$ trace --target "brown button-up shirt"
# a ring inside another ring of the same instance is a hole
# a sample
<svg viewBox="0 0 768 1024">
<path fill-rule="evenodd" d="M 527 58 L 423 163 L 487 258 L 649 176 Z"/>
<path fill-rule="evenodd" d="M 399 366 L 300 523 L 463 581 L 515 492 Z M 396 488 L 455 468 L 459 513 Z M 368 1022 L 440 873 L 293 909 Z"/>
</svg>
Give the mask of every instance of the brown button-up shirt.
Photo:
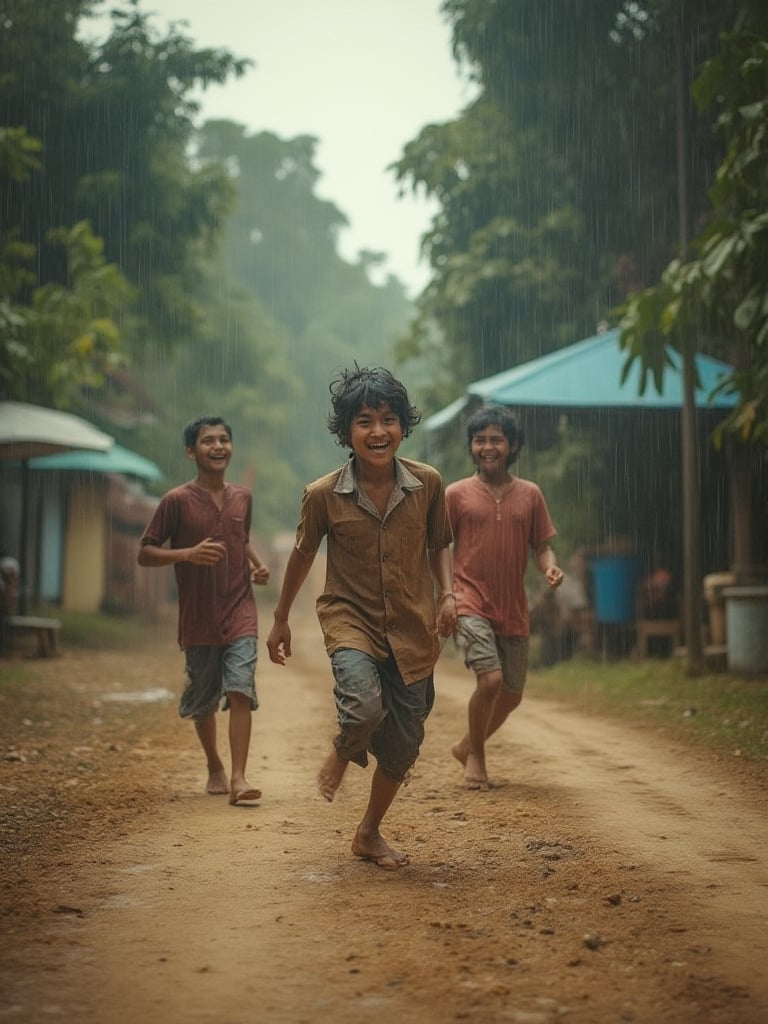
<svg viewBox="0 0 768 1024">
<path fill-rule="evenodd" d="M 452 540 L 441 476 L 433 467 L 406 459 L 395 458 L 395 485 L 383 517 L 356 484 L 353 457 L 345 465 L 308 485 L 304 491 L 295 545 L 304 555 L 315 555 L 323 539 L 327 537 L 327 570 L 324 590 L 317 600 L 317 612 L 329 656 L 341 648 L 361 650 L 383 662 L 391 652 L 406 685 L 429 676 L 439 655 L 434 586 L 427 553 L 447 547 Z"/>
</svg>

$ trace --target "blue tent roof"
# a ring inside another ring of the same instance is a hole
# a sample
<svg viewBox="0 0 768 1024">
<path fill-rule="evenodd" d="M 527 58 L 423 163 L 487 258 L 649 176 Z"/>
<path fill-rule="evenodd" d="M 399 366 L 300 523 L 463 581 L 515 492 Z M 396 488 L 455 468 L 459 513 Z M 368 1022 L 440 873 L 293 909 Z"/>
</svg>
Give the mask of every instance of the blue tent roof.
<svg viewBox="0 0 768 1024">
<path fill-rule="evenodd" d="M 470 384 L 465 395 L 425 421 L 425 430 L 437 430 L 451 422 L 473 398 L 489 403 L 502 405 L 594 408 L 680 409 L 683 401 L 683 390 L 681 360 L 676 351 L 668 350 L 672 366 L 665 369 L 661 395 L 650 381 L 643 395 L 639 393 L 640 367 L 636 360 L 627 378 L 622 384 L 621 375 L 628 354 L 619 347 L 619 330 L 609 330 L 516 367 Z M 710 401 L 711 392 L 733 371 L 729 365 L 707 356 L 697 355 L 695 359 L 700 386 L 696 393 L 696 405 L 702 408 L 728 409 L 736 405 L 737 395 L 720 393 Z"/>
<path fill-rule="evenodd" d="M 142 456 L 118 445 L 114 444 L 108 451 L 74 451 L 34 458 L 29 461 L 29 470 L 52 471 L 80 471 L 102 473 L 114 473 L 128 475 L 147 480 L 160 480 L 164 474 L 156 464 Z"/>
</svg>

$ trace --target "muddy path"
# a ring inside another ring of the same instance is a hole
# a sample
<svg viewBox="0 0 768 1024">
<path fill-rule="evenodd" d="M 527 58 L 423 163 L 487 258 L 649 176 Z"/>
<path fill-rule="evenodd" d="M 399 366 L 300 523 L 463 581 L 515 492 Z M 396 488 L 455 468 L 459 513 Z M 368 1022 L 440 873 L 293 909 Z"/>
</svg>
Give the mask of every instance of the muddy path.
<svg viewBox="0 0 768 1024">
<path fill-rule="evenodd" d="M 490 749 L 489 767 L 497 784 L 487 793 L 467 792 L 449 748 L 463 728 L 470 678 L 459 662 L 446 655 L 436 673 L 437 697 L 421 759 L 389 815 L 389 836 L 411 855 L 411 866 L 393 874 L 353 858 L 348 847 L 368 791 L 369 775 L 352 766 L 333 805 L 318 797 L 313 780 L 333 730 L 329 669 L 315 627 L 297 636 L 291 666 L 282 670 L 262 656 L 249 777 L 265 791 L 260 806 L 235 808 L 202 792 L 204 773 L 191 727 L 175 717 L 182 659 L 169 640 L 142 652 L 64 652 L 58 660 L 27 662 L 28 680 L 0 693 L 3 899 L 0 1020 L 170 1024 L 326 1024 L 486 1022 L 602 1024 L 760 1024 L 768 1019 L 768 831 L 766 774 L 671 745 L 650 730 L 602 720 L 536 697 L 535 674 L 525 701 Z"/>
</svg>

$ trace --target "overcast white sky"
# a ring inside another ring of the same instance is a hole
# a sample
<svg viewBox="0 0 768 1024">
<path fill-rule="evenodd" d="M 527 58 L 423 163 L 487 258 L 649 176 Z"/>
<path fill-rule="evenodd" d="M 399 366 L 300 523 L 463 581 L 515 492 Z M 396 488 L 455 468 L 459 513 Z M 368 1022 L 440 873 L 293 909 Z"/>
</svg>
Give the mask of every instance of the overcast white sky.
<svg viewBox="0 0 768 1024">
<path fill-rule="evenodd" d="M 306 133 L 317 137 L 316 163 L 322 174 L 316 193 L 336 203 L 351 223 L 340 237 L 341 256 L 353 261 L 361 248 L 390 254 L 385 269 L 397 274 L 413 297 L 428 281 L 427 267 L 419 261 L 419 238 L 429 225 L 433 208 L 422 198 L 397 198 L 396 182 L 386 167 L 400 157 L 403 147 L 426 123 L 450 120 L 471 99 L 472 91 L 453 60 L 450 49 L 450 31 L 439 13 L 439 0 L 159 0 L 142 0 L 142 9 L 156 14 L 156 24 L 163 31 L 170 21 L 186 21 L 186 31 L 196 45 L 223 47 L 256 63 L 245 77 L 202 94 L 202 118 L 227 118 L 243 124 L 252 132 L 269 130 L 286 139 Z"/>
</svg>

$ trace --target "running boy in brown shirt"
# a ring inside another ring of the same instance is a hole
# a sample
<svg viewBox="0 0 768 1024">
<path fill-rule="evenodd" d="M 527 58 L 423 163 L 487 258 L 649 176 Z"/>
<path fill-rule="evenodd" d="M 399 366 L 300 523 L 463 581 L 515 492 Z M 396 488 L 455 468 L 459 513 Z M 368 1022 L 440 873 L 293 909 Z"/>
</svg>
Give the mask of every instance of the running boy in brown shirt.
<svg viewBox="0 0 768 1024">
<path fill-rule="evenodd" d="M 434 702 L 433 670 L 439 651 L 438 635 L 450 635 L 457 624 L 452 591 L 451 529 L 448 522 L 442 479 L 433 467 L 397 457 L 398 448 L 422 416 L 410 403 L 405 387 L 386 370 L 354 367 L 339 374 L 330 384 L 332 411 L 328 425 L 340 445 L 352 449 L 347 464 L 305 487 L 295 546 L 289 558 L 267 646 L 272 661 L 282 665 L 291 654 L 290 609 L 309 572 L 323 538 L 327 539 L 326 585 L 315 606 L 332 666 L 339 732 L 317 778 L 323 798 L 332 801 L 350 761 L 365 768 L 369 751 L 376 759 L 368 803 L 351 845 L 353 854 L 391 871 L 408 864 L 408 856 L 392 847 L 380 833 L 381 823 L 419 752 L 424 735 L 424 724 Z"/>
<path fill-rule="evenodd" d="M 232 430 L 220 417 L 207 416 L 190 423 L 184 430 L 185 455 L 197 464 L 197 479 L 173 489 L 162 498 L 141 539 L 138 563 L 148 567 L 174 566 L 179 600 L 178 639 L 184 653 L 188 681 L 179 705 L 180 716 L 194 719 L 197 734 L 206 756 L 208 770 L 207 793 L 228 794 L 230 805 L 258 800 L 262 793 L 247 782 L 245 772 L 250 742 L 252 711 L 259 707 L 254 683 L 257 654 L 257 613 L 251 583 L 266 585 L 270 571 L 250 545 L 252 495 L 245 487 L 226 483 L 224 477 L 232 456 Z M 215 714 L 221 699 L 230 712 L 229 731 L 232 770 L 229 779 L 218 751 Z"/>
</svg>

